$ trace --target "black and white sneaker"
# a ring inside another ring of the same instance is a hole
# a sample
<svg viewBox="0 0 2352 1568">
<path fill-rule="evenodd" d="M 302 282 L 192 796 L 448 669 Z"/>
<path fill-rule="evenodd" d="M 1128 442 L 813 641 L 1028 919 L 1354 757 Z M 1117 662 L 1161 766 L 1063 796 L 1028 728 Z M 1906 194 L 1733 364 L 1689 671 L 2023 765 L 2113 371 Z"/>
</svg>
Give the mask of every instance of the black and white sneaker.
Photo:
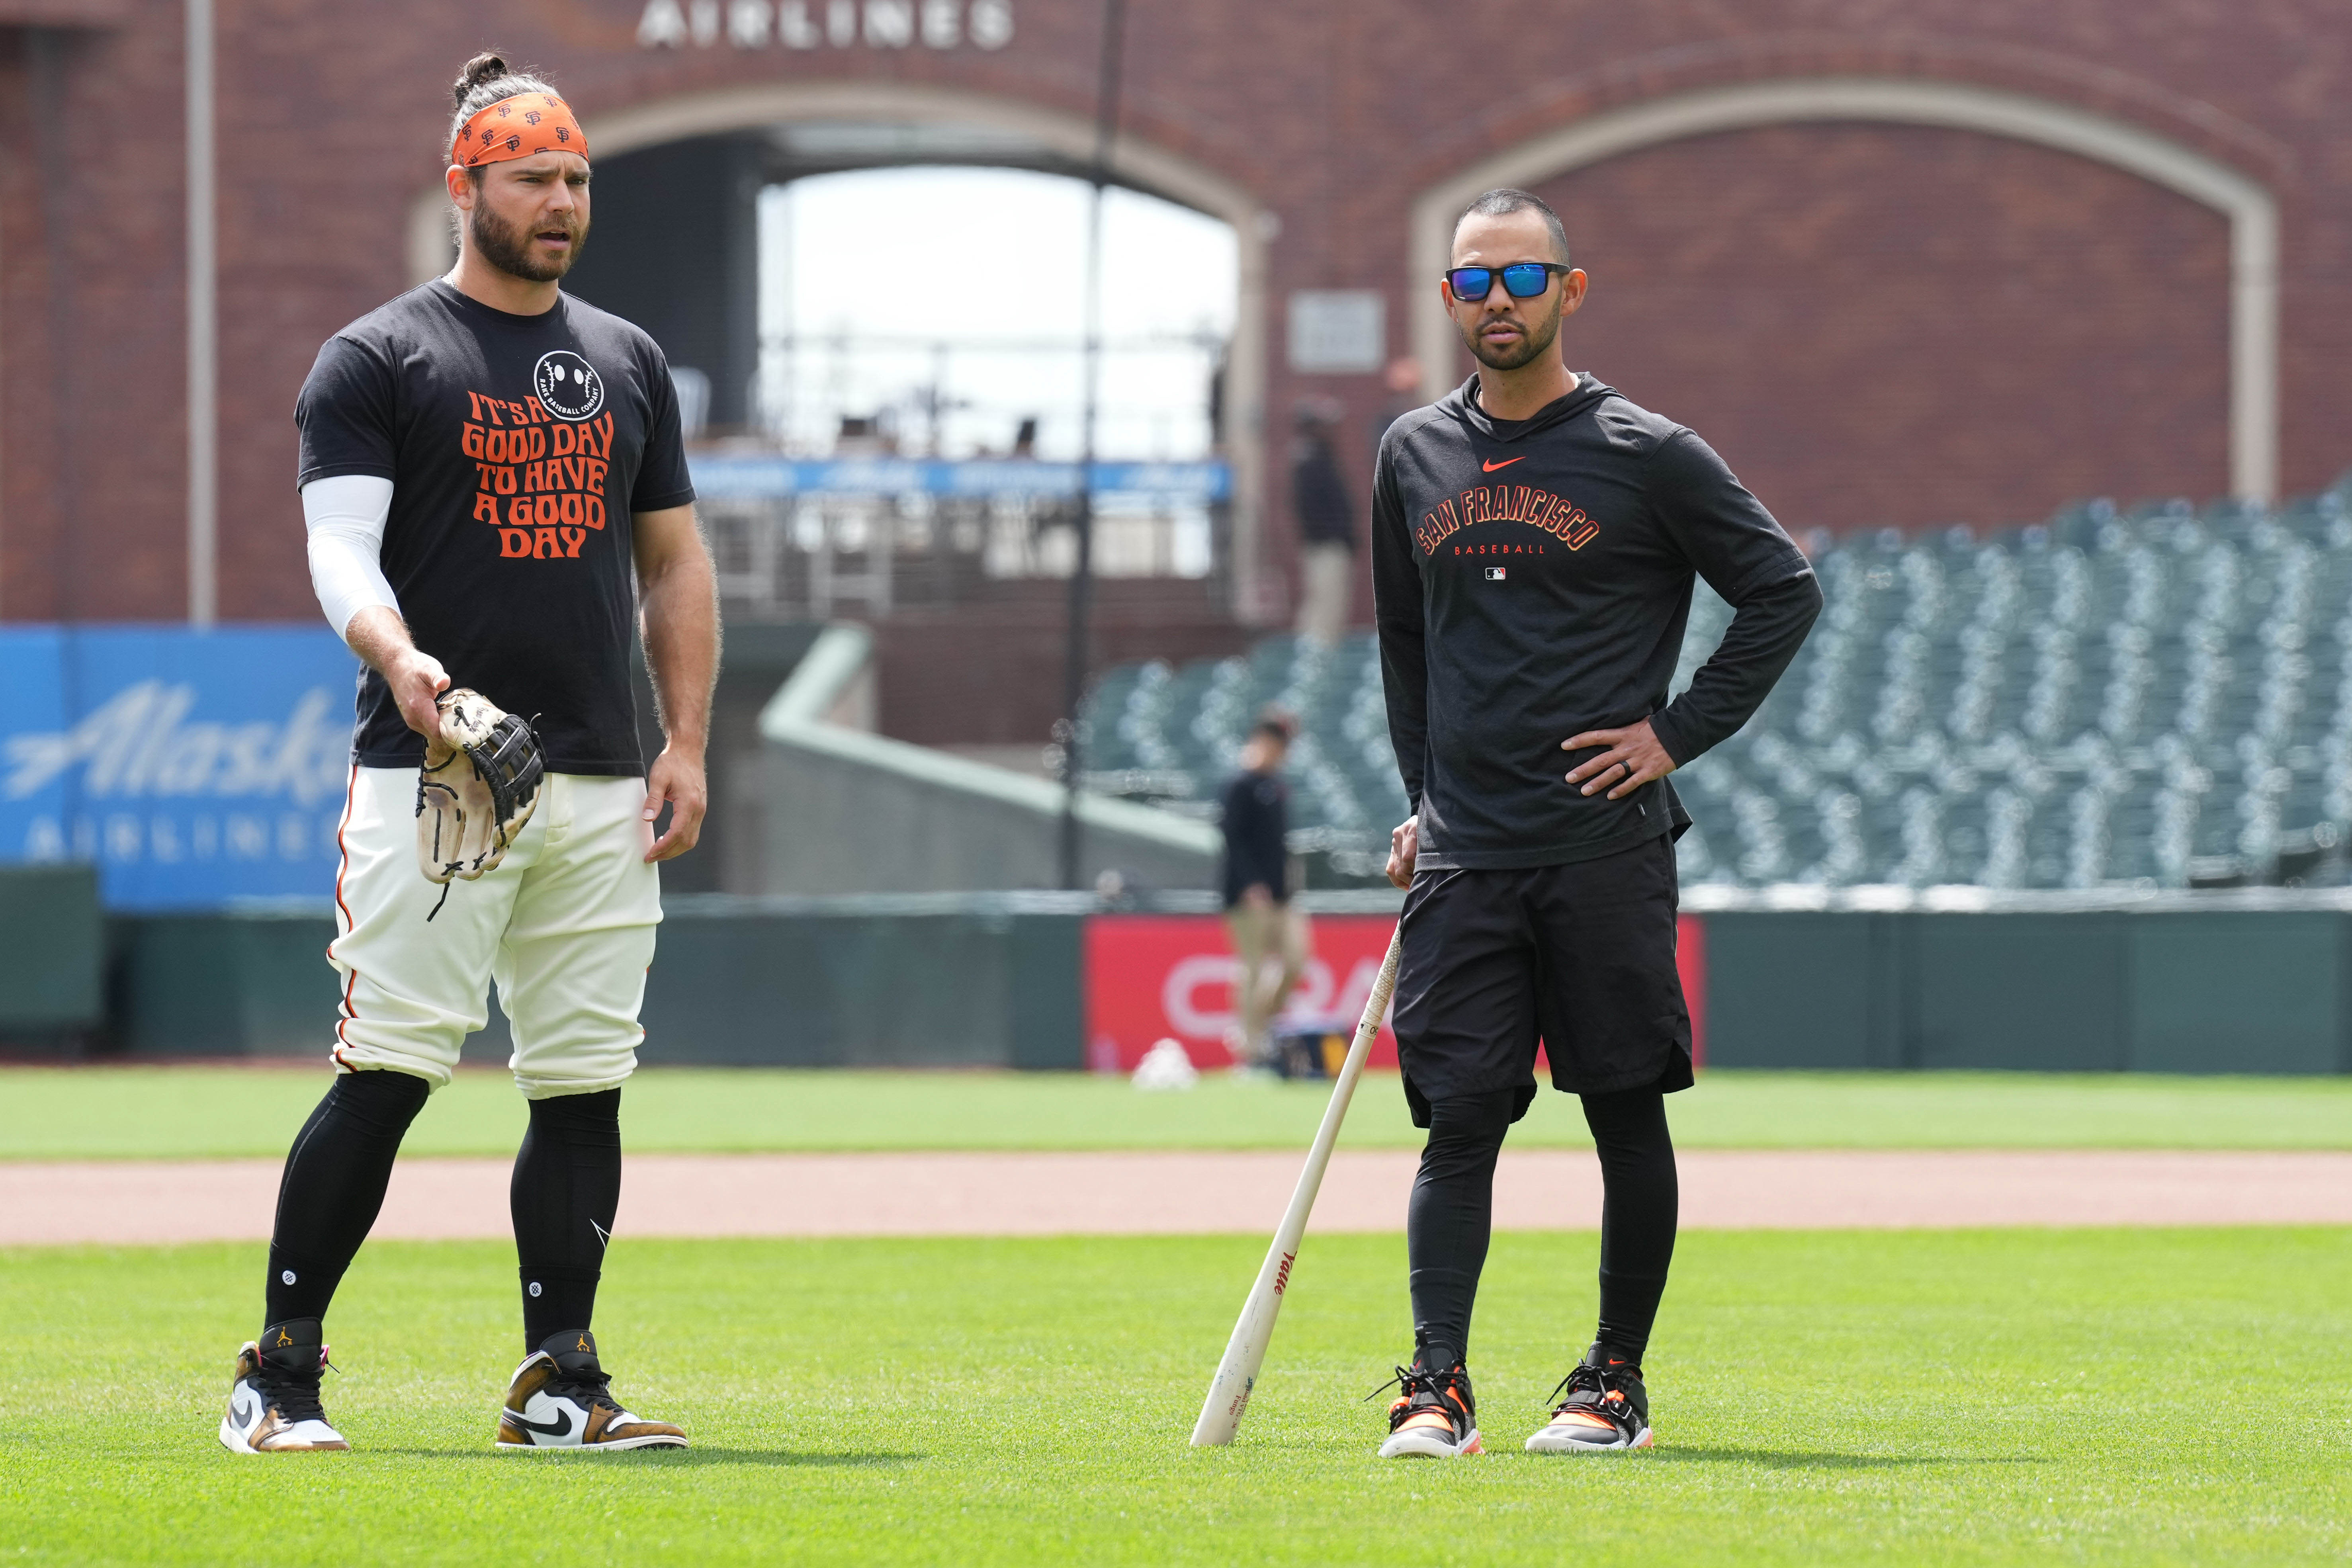
<svg viewBox="0 0 2352 1568">
<path fill-rule="evenodd" d="M 1458 1363 L 1448 1371 L 1433 1371 L 1424 1367 L 1399 1368 L 1393 1384 L 1401 1392 L 1389 1409 L 1390 1435 L 1378 1451 L 1381 1458 L 1415 1457 L 1454 1458 L 1484 1452 L 1475 1422 L 1475 1399 L 1467 1369 Z"/>
<path fill-rule="evenodd" d="M 320 1384 L 328 1355 L 319 1319 L 290 1321 L 266 1330 L 260 1341 L 247 1343 L 238 1354 L 227 1410 L 219 1427 L 219 1439 L 230 1451 L 246 1454 L 348 1450 L 350 1444 L 326 1420 L 320 1405 Z"/>
<path fill-rule="evenodd" d="M 598 1452 L 660 1447 L 686 1447 L 688 1440 L 678 1426 L 640 1419 L 624 1409 L 610 1396 L 610 1377 L 601 1370 L 592 1332 L 579 1329 L 551 1335 L 519 1366 L 512 1379 L 499 1417 L 495 1447 L 499 1450 L 555 1449 Z"/>
<path fill-rule="evenodd" d="M 1611 1354 L 1596 1342 L 1584 1359 L 1553 1392 L 1554 1404 L 1549 1423 L 1527 1440 L 1526 1449 L 1537 1453 L 1576 1453 L 1640 1449 L 1654 1445 L 1645 1389 L 1639 1365 Z"/>
</svg>

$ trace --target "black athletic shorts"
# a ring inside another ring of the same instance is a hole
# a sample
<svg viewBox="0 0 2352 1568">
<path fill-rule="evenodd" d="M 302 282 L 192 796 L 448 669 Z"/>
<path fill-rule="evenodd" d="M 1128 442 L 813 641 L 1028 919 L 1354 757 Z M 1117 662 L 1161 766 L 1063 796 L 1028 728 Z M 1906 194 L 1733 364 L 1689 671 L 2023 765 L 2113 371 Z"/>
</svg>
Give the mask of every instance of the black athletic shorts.
<svg viewBox="0 0 2352 1568">
<path fill-rule="evenodd" d="M 1557 1089 L 1595 1095 L 1652 1086 L 1669 1093 L 1693 1084 L 1689 1018 L 1676 965 L 1677 877 L 1672 840 L 1663 836 L 1643 845 L 1600 858 L 1526 869 L 1425 871 L 1416 876 L 1403 906 L 1402 958 L 1392 1013 L 1406 1093 L 1416 1126 L 1427 1127 L 1430 1100 L 1507 1089 L 1521 1090 L 1515 1121 L 1533 1100 L 1535 1052 L 1541 1043 Z"/>
</svg>

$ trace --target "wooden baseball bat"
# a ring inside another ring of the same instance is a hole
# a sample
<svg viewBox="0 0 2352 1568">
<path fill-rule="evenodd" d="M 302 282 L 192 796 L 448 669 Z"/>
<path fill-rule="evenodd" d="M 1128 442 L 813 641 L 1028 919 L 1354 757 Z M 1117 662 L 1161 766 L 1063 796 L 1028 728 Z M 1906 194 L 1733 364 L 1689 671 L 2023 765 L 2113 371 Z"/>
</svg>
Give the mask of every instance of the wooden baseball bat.
<svg viewBox="0 0 2352 1568">
<path fill-rule="evenodd" d="M 1401 931 L 1393 936 L 1359 1024 L 1353 1042 L 1336 1078 L 1331 1096 L 1287 1208 L 1249 1294 L 1212 1383 L 1191 1439 L 1192 1447 L 1219 1446 L 1231 1442 L 1236 1435 L 1264 1360 L 1311 1209 L 1355 1088 L 1388 1007 L 1395 983 L 1401 954 Z"/>
</svg>

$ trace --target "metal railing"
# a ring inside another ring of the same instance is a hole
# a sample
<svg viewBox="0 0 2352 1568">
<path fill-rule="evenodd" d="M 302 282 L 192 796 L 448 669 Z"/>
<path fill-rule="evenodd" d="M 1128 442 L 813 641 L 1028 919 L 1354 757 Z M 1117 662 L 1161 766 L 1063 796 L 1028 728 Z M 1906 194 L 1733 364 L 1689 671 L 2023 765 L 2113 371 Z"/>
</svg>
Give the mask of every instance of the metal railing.
<svg viewBox="0 0 2352 1568">
<path fill-rule="evenodd" d="M 846 608 L 876 617 L 907 605 L 950 605 L 973 597 L 991 581 L 1067 578 L 1075 565 L 1077 465 L 1016 461 L 796 460 L 773 457 L 714 455 L 694 460 L 694 478 L 718 567 L 721 597 L 739 611 L 765 618 L 828 618 Z M 1225 556 L 1221 527 L 1229 477 L 1222 463 L 1098 465 L 1095 473 L 1094 571 L 1104 577 L 1200 579 L 1218 577 Z"/>
</svg>

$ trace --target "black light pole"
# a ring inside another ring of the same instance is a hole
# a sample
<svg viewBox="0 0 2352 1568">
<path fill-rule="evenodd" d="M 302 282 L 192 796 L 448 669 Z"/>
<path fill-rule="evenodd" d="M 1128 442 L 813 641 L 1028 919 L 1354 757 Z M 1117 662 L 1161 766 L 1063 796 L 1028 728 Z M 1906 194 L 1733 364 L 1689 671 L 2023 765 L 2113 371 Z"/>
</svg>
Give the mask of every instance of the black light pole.
<svg viewBox="0 0 2352 1568">
<path fill-rule="evenodd" d="M 1076 810 L 1082 765 L 1079 713 L 1087 672 L 1092 589 L 1093 503 L 1101 355 L 1103 207 L 1112 144 L 1118 119 L 1123 53 L 1124 0 L 1104 0 L 1102 32 L 1084 293 L 1082 446 L 1075 524 L 1076 553 L 1067 595 L 1065 699 L 1062 729 L 1062 779 L 1065 788 L 1058 848 L 1060 884 L 1066 890 L 1079 888 L 1082 870 L 1081 826 Z"/>
</svg>

